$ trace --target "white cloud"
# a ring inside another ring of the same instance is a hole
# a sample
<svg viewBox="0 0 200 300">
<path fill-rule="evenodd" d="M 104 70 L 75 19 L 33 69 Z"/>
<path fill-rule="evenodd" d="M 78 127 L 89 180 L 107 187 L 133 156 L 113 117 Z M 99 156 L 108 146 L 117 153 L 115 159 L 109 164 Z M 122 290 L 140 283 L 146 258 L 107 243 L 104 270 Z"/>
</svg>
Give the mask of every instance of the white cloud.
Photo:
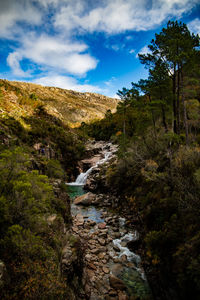
<svg viewBox="0 0 200 300">
<path fill-rule="evenodd" d="M 45 35 L 38 37 L 33 33 L 28 36 L 28 38 L 24 38 L 22 47 L 18 49 L 13 53 L 9 54 L 7 61 L 9 65 L 13 70 L 16 75 L 20 73 L 20 61 L 25 58 L 30 60 L 38 65 L 48 69 L 53 69 L 58 70 L 72 74 L 83 75 L 90 70 L 96 68 L 98 61 L 87 53 L 85 53 L 88 47 L 86 44 L 78 42 L 73 42 L 69 40 L 64 41 L 58 38 Z"/>
<path fill-rule="evenodd" d="M 105 83 L 106 86 L 111 87 L 112 87 L 116 80 L 116 77 L 112 76 L 114 77 L 112 77 L 107 81 Z"/>
<path fill-rule="evenodd" d="M 12 69 L 13 70 L 13 74 L 20 77 L 28 77 L 31 75 L 27 72 L 24 72 L 21 68 L 19 62 L 21 59 L 22 58 L 20 53 L 16 52 L 12 52 L 14 53 L 10 53 L 7 59 L 7 62 Z"/>
<path fill-rule="evenodd" d="M 200 19 L 197 18 L 192 21 L 188 23 L 188 27 L 190 31 L 196 34 L 200 34 Z"/>
<path fill-rule="evenodd" d="M 37 25 L 41 24 L 42 18 L 42 13 L 37 8 L 31 1 L 17 0 L 1 0 L 0 3 L 0 18 L 1 22 L 0 31 L 0 37 L 9 38 L 11 38 L 20 31 L 20 27 L 18 25 L 17 27 L 17 22 L 25 22 L 31 25 Z"/>
<path fill-rule="evenodd" d="M 135 49 L 132 49 L 128 52 L 131 54 L 135 53 Z"/>
<path fill-rule="evenodd" d="M 55 26 L 69 31 L 74 30 L 79 30 L 80 33 L 85 31 L 90 32 L 98 31 L 96 32 L 105 32 L 109 34 L 115 34 L 129 30 L 134 30 L 138 31 L 151 29 L 157 25 L 159 25 L 168 18 L 175 16 L 179 18 L 186 12 L 190 10 L 194 5 L 198 3 L 198 0 L 152 0 L 151 2 L 147 0 L 108 0 L 96 1 L 97 4 L 89 7 L 87 0 L 79 1 L 81 0 L 76 0 L 72 1 L 67 1 L 66 5 L 63 6 L 55 16 Z"/>
<path fill-rule="evenodd" d="M 145 55 L 149 53 L 151 53 L 151 52 L 147 45 L 144 46 L 144 47 L 140 49 L 140 51 L 136 54 L 136 58 L 138 58 L 138 54 L 145 54 Z"/>
<path fill-rule="evenodd" d="M 46 86 L 50 86 L 59 87 L 65 89 L 69 89 L 81 92 L 100 92 L 102 91 L 100 87 L 87 84 L 79 84 L 77 80 L 75 78 L 67 76 L 63 76 L 56 74 L 52 74 L 36 79 L 33 81 L 32 82 L 40 84 Z"/>
</svg>

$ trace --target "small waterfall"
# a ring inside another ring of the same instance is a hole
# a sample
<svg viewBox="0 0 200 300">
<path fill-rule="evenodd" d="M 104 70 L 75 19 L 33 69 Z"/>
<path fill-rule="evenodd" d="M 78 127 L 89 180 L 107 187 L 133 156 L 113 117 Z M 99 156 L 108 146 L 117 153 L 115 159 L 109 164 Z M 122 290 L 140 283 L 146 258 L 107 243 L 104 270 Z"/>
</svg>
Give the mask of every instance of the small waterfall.
<svg viewBox="0 0 200 300">
<path fill-rule="evenodd" d="M 124 236 L 120 239 L 117 239 L 113 240 L 113 244 L 118 247 L 119 251 L 119 257 L 123 256 L 121 255 L 126 255 L 128 260 L 130 261 L 134 261 L 136 264 L 137 266 L 141 261 L 141 259 L 139 255 L 137 255 L 129 250 L 126 246 L 122 246 L 121 244 L 122 242 L 126 242 L 136 240 L 138 239 L 138 234 L 136 230 L 133 235 L 133 233 L 129 233 Z"/>
<path fill-rule="evenodd" d="M 88 175 L 90 174 L 93 169 L 104 163 L 108 160 L 109 160 L 113 153 L 109 151 L 106 151 L 106 150 L 102 153 L 104 154 L 104 158 L 97 162 L 96 165 L 95 165 L 90 168 L 84 173 L 80 173 L 77 178 L 75 182 L 67 183 L 67 185 L 74 186 L 81 186 L 85 185 Z"/>
</svg>

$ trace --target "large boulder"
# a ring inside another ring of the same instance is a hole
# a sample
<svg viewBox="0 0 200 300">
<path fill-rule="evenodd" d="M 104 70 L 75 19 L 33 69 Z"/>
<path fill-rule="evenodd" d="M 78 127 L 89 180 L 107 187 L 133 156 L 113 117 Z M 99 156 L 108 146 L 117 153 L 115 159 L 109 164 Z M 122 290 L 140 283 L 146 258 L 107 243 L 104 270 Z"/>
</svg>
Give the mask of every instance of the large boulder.
<svg viewBox="0 0 200 300">
<path fill-rule="evenodd" d="M 89 192 L 85 194 L 77 197 L 74 201 L 74 204 L 78 205 L 82 205 L 87 206 L 92 204 L 95 199 L 95 195 L 93 193 Z"/>
<path fill-rule="evenodd" d="M 119 290 L 125 290 L 126 288 L 126 286 L 125 286 L 123 281 L 115 276 L 111 274 L 109 278 L 109 281 L 112 288 Z"/>
</svg>

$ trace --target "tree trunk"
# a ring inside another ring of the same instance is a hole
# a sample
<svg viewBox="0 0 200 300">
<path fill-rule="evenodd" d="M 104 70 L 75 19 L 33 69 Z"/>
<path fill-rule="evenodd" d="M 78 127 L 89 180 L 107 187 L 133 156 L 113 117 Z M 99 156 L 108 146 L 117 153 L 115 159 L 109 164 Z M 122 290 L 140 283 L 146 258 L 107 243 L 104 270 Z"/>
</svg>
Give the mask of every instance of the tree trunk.
<svg viewBox="0 0 200 300">
<path fill-rule="evenodd" d="M 189 136 L 188 131 L 189 133 L 188 127 L 187 114 L 187 110 L 185 101 L 185 97 L 183 85 L 183 72 L 181 72 L 181 89 L 182 93 L 181 91 L 182 96 L 183 112 L 183 116 L 185 131 L 186 139 L 186 143 L 188 146 L 189 142 Z"/>
<path fill-rule="evenodd" d="M 173 82 L 173 119 L 174 117 L 173 124 L 173 129 L 174 133 L 177 133 L 177 125 L 176 121 L 177 117 L 176 108 L 176 68 L 174 64 L 174 73 L 172 78 Z"/>
<path fill-rule="evenodd" d="M 180 134 L 180 66 L 178 65 L 177 83 L 177 134 Z"/>
<path fill-rule="evenodd" d="M 165 129 L 165 132 L 168 132 L 168 129 L 166 121 L 166 118 L 165 111 L 163 103 L 161 106 L 162 112 L 162 119 L 163 125 Z"/>
<path fill-rule="evenodd" d="M 157 138 L 156 129 L 156 123 L 154 113 L 153 109 L 152 111 L 151 109 L 152 119 L 154 131 L 154 135 L 156 139 Z M 149 99 L 150 104 L 151 102 L 151 97 L 152 96 L 148 95 Z"/>
</svg>

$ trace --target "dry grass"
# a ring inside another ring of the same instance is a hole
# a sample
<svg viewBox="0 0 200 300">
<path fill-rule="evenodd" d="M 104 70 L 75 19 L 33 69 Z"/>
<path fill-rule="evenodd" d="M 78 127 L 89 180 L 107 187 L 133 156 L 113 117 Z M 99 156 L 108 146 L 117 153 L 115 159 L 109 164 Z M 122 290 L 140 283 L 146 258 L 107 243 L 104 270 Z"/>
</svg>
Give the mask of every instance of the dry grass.
<svg viewBox="0 0 200 300">
<path fill-rule="evenodd" d="M 20 118 L 22 116 L 32 115 L 37 106 L 43 104 L 46 108 L 49 114 L 53 115 L 61 119 L 64 123 L 73 127 L 79 126 L 83 122 L 89 122 L 98 119 L 102 119 L 109 108 L 113 113 L 116 109 L 118 101 L 117 99 L 110 98 L 99 94 L 91 93 L 83 93 L 52 87 L 44 87 L 40 85 L 30 83 L 2 80 L 0 80 L 1 91 L 0 96 L 0 112 L 4 112 L 14 117 Z M 31 100 L 31 95 L 33 96 Z"/>
</svg>

